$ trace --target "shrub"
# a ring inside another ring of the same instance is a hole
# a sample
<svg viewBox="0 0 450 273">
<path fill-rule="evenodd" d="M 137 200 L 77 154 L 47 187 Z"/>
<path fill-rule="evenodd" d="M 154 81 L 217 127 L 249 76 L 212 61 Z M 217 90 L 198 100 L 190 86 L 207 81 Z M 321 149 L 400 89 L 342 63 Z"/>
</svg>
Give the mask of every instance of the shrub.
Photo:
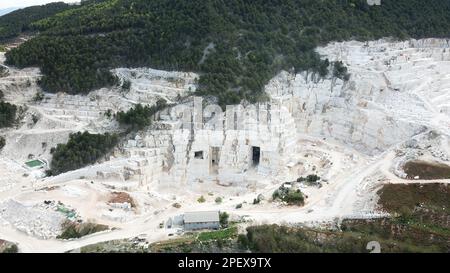
<svg viewBox="0 0 450 273">
<path fill-rule="evenodd" d="M 319 179 L 320 181 L 320 177 L 314 174 L 313 175 L 309 175 L 306 177 L 306 181 L 310 183 L 314 183 L 318 181 Z"/>
<path fill-rule="evenodd" d="M 333 76 L 342 80 L 347 81 L 350 79 L 350 75 L 348 72 L 348 70 L 342 62 L 343 61 L 337 61 L 339 62 L 334 62 L 333 69 Z"/>
<path fill-rule="evenodd" d="M 16 244 L 12 244 L 12 245 L 3 250 L 3 253 L 18 253 L 18 246 Z"/>
<path fill-rule="evenodd" d="M 273 200 L 277 200 L 278 199 L 285 202 L 290 205 L 297 205 L 301 206 L 304 205 L 304 198 L 303 194 L 299 189 L 295 190 L 289 189 L 282 186 L 279 189 L 275 190 L 272 196 Z"/>
<path fill-rule="evenodd" d="M 5 141 L 4 137 L 0 136 L 0 150 L 6 145 L 6 141 Z"/>
<path fill-rule="evenodd" d="M 79 238 L 81 237 L 78 231 L 77 230 L 76 226 L 73 224 L 69 224 L 64 230 L 61 235 L 57 236 L 58 239 L 64 239 Z"/>
<path fill-rule="evenodd" d="M 196 200 L 200 203 L 204 203 L 206 200 L 203 195 L 201 196 L 199 196 L 201 197 Z"/>
<path fill-rule="evenodd" d="M 109 110 L 105 111 L 104 115 L 108 118 L 111 118 L 113 116 L 112 111 L 111 109 L 107 109 Z"/>
<path fill-rule="evenodd" d="M 305 178 L 306 177 L 301 177 L 297 179 L 297 182 L 305 182 L 310 185 L 317 184 L 315 183 L 321 179 L 321 178 L 315 174 L 311 174 L 313 175 L 309 175 Z"/>
<path fill-rule="evenodd" d="M 16 118 L 17 106 L 14 105 L 6 102 L 0 101 L 0 128 L 11 127 L 14 123 Z"/>
<path fill-rule="evenodd" d="M 32 120 L 33 124 L 35 124 L 39 121 L 39 117 L 33 114 L 32 116 Z"/>
<path fill-rule="evenodd" d="M 242 234 L 239 234 L 238 237 L 237 241 L 238 243 L 239 248 L 244 249 L 248 249 L 249 241 L 246 235 Z"/>
<path fill-rule="evenodd" d="M 299 190 L 295 190 L 297 191 L 290 191 L 284 196 L 283 201 L 284 201 L 291 205 L 304 205 L 304 197 L 301 191 Z"/>
<path fill-rule="evenodd" d="M 228 226 L 229 214 L 225 212 L 221 212 L 219 215 L 219 220 L 222 227 L 224 227 Z"/>
<path fill-rule="evenodd" d="M 122 111 L 117 113 L 116 120 L 122 125 L 130 127 L 133 130 L 140 130 L 147 126 L 151 125 L 151 119 L 152 115 L 165 108 L 167 105 L 165 100 L 159 100 L 155 105 L 150 107 L 148 106 L 143 106 L 142 104 L 138 104 L 134 107 L 129 110 L 130 111 L 124 112 Z"/>
<path fill-rule="evenodd" d="M 274 191 L 272 195 L 272 199 L 275 200 L 279 198 L 280 196 L 280 192 L 278 189 Z"/>
<path fill-rule="evenodd" d="M 80 238 L 85 236 L 91 234 L 98 232 L 103 231 L 108 229 L 108 226 L 99 224 L 91 223 L 87 223 L 79 224 L 68 221 L 63 225 L 64 229 L 61 235 L 57 236 L 58 239 L 63 239 Z"/>
<path fill-rule="evenodd" d="M 52 155 L 53 155 L 50 167 L 50 172 L 47 174 L 56 175 L 69 171 L 81 168 L 98 161 L 103 156 L 112 150 L 118 142 L 118 138 L 117 135 L 107 133 L 102 135 L 92 134 L 85 132 L 83 133 L 79 132 L 71 135 L 67 144 L 58 144 L 56 148 L 51 150 Z"/>
<path fill-rule="evenodd" d="M 122 90 L 125 91 L 129 91 L 131 88 L 131 81 L 127 80 L 125 80 L 122 85 Z"/>
<path fill-rule="evenodd" d="M 221 197 L 217 197 L 215 200 L 215 203 L 219 204 L 222 203 L 223 199 Z"/>
<path fill-rule="evenodd" d="M 1 66 L 0 67 L 0 77 L 4 77 L 8 75 L 8 71 L 5 67 Z M 0 98 L 1 100 L 1 96 Z"/>
<path fill-rule="evenodd" d="M 45 97 L 45 95 L 41 92 L 37 92 L 33 98 L 34 103 L 35 102 L 39 102 L 42 101 Z"/>
</svg>

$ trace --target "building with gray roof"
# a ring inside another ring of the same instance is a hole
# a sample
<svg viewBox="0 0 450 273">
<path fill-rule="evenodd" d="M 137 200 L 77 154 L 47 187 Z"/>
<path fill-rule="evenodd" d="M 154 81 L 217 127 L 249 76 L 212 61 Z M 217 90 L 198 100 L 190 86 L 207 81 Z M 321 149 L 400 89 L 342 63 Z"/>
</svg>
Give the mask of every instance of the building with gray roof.
<svg viewBox="0 0 450 273">
<path fill-rule="evenodd" d="M 184 215 L 184 226 L 185 230 L 190 230 L 213 229 L 219 229 L 220 227 L 219 211 L 201 211 L 197 212 L 186 212 Z"/>
</svg>

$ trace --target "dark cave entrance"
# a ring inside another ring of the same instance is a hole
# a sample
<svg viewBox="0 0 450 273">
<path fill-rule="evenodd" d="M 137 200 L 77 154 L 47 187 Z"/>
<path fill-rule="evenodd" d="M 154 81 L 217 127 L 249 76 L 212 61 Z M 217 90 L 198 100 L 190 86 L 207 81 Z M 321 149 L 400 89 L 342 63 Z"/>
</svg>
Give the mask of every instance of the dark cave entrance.
<svg viewBox="0 0 450 273">
<path fill-rule="evenodd" d="M 252 149 L 252 160 L 253 166 L 258 166 L 260 162 L 261 153 L 260 148 L 261 147 L 253 146 Z"/>
</svg>

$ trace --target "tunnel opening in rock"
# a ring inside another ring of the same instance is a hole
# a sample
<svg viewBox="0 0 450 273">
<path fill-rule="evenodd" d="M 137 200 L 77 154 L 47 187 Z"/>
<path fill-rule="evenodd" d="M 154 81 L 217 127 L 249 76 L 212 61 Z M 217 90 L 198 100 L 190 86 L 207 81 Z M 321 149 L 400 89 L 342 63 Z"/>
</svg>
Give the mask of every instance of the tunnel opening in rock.
<svg viewBox="0 0 450 273">
<path fill-rule="evenodd" d="M 204 151 L 196 151 L 194 154 L 194 158 L 199 159 L 204 159 L 203 152 Z"/>
<path fill-rule="evenodd" d="M 260 162 L 260 158 L 261 154 L 260 147 L 254 146 L 252 148 L 252 162 L 253 166 L 258 166 Z"/>
<path fill-rule="evenodd" d="M 217 174 L 218 172 L 219 163 L 220 157 L 220 147 L 211 147 L 211 156 L 210 169 L 210 173 L 213 174 Z"/>
</svg>

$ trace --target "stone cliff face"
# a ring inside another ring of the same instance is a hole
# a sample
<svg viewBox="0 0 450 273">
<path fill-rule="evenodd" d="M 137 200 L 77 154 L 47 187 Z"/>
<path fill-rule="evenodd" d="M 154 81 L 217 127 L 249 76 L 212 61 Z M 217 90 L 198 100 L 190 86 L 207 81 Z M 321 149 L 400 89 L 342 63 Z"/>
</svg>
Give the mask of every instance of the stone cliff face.
<svg viewBox="0 0 450 273">
<path fill-rule="evenodd" d="M 450 118 L 448 114 L 450 95 L 450 61 L 449 41 L 430 39 L 421 41 L 391 42 L 383 40 L 366 43 L 354 42 L 335 43 L 318 49 L 319 53 L 332 61 L 342 60 L 351 74 L 351 79 L 347 82 L 334 78 L 319 79 L 316 75 L 309 73 L 293 74 L 283 71 L 267 85 L 265 90 L 271 98 L 269 103 L 247 106 L 238 119 L 242 129 L 227 126 L 235 112 L 226 112 L 216 117 L 222 127 L 214 129 L 206 123 L 193 123 L 182 129 L 168 130 L 162 138 L 164 145 L 158 150 L 161 156 L 153 161 L 152 173 L 157 175 L 152 178 L 165 183 L 172 181 L 196 182 L 215 181 L 227 185 L 245 184 L 258 175 L 266 177 L 287 177 L 288 165 L 297 164 L 302 160 L 295 157 L 295 148 L 299 139 L 303 135 L 332 139 L 368 155 L 376 155 L 419 134 L 432 129 L 449 135 Z M 192 122 L 198 113 L 190 112 Z M 158 149 L 158 144 L 152 147 Z M 161 172 L 155 172 L 159 167 Z"/>
<path fill-rule="evenodd" d="M 332 78 L 316 80 L 313 75 L 305 73 L 296 75 L 282 72 L 267 85 L 266 91 L 274 101 L 282 101 L 294 117 L 298 132 L 322 137 L 333 138 L 343 143 L 348 144 L 362 152 L 369 154 L 376 154 L 395 144 L 404 141 L 421 132 L 435 125 L 442 130 L 448 130 L 448 103 L 439 99 L 448 98 L 450 80 L 448 76 L 450 55 L 449 42 L 445 40 L 426 40 L 395 43 L 380 41 L 367 43 L 349 42 L 332 44 L 323 48 L 319 48 L 318 52 L 331 60 L 342 60 L 352 75 L 350 81 L 346 82 Z M 439 125 L 435 122 L 437 117 L 441 121 Z"/>
<path fill-rule="evenodd" d="M 236 116 L 236 107 L 225 113 L 219 113 L 212 118 L 211 114 L 215 108 L 204 104 L 202 110 L 193 110 L 187 114 L 191 120 L 181 128 L 174 127 L 179 118 L 167 113 L 162 113 L 154 128 L 140 133 L 121 147 L 120 152 L 127 160 L 125 167 L 117 163 L 121 179 L 129 178 L 139 174 L 139 184 L 143 185 L 155 181 L 161 183 L 176 182 L 191 183 L 207 181 L 215 181 L 226 185 L 237 184 L 260 177 L 287 178 L 288 165 L 292 166 L 302 161 L 295 153 L 297 141 L 305 135 L 334 140 L 367 155 L 376 155 L 427 130 L 434 130 L 441 134 L 450 135 L 450 46 L 448 40 L 429 39 L 398 42 L 382 40 L 364 43 L 358 42 L 333 43 L 316 50 L 331 61 L 342 60 L 352 77 L 347 82 L 331 77 L 320 79 L 315 75 L 307 72 L 295 75 L 287 72 L 282 72 L 268 83 L 265 89 L 270 98 L 269 102 L 257 105 L 237 106 L 244 108 Z M 47 94 L 43 102 L 35 103 L 27 101 L 38 89 L 34 83 L 40 74 L 35 70 L 29 88 L 24 88 L 31 73 L 10 69 L 11 75 L 0 81 L 9 91 L 4 93 L 7 100 L 28 105 L 39 117 L 39 121 L 30 127 L 26 123 L 16 132 L 8 133 L 8 145 L 2 153 L 9 156 L 21 146 L 27 147 L 37 156 L 47 156 L 48 152 L 42 146 L 52 147 L 60 139 L 65 140 L 71 131 L 87 129 L 96 132 L 117 130 L 115 122 L 104 115 L 109 110 L 116 111 L 129 109 L 134 103 L 153 104 L 160 98 L 176 103 L 195 90 L 197 75 L 190 73 L 168 72 L 144 68 L 140 69 L 114 69 L 120 79 L 131 81 L 131 89 L 126 92 L 118 90 L 98 90 L 87 96 L 73 96 L 61 94 Z M 193 109 L 204 102 L 184 100 L 184 106 Z M 13 88 L 15 82 L 19 83 L 26 95 L 22 95 Z M 28 150 L 19 157 L 26 159 Z M 211 119 L 218 121 L 211 125 Z"/>
<path fill-rule="evenodd" d="M 182 128 L 163 131 L 158 133 L 148 132 L 127 143 L 125 147 L 126 151 L 144 152 L 148 149 L 155 149 L 155 153 L 147 154 L 151 158 L 149 168 L 144 168 L 151 172 L 152 179 L 166 183 L 175 182 L 185 182 L 190 183 L 210 181 L 215 181 L 224 185 L 235 185 L 247 181 L 253 175 L 274 176 L 283 175 L 297 139 L 294 121 L 291 115 L 283 105 L 272 103 L 249 106 L 245 108 L 241 106 L 231 107 L 227 113 L 220 113 L 214 127 L 211 123 L 184 123 Z M 226 116 L 232 116 L 235 112 L 239 117 L 236 124 L 232 124 Z M 188 111 L 187 115 L 193 115 L 194 111 Z M 192 106 L 189 102 L 184 106 Z M 154 171 L 159 168 L 161 172 Z"/>
<path fill-rule="evenodd" d="M 382 151 L 396 143 L 402 139 L 406 139 L 424 130 L 424 126 L 403 120 L 396 119 L 394 115 L 386 112 L 375 100 L 382 95 L 382 88 L 377 90 L 373 87 L 365 86 L 352 81 L 345 83 L 339 80 L 323 80 L 319 82 L 314 82 L 311 77 L 304 74 L 297 75 L 293 77 L 284 71 L 268 85 L 267 89 L 274 100 L 282 102 L 290 111 L 295 120 L 298 133 L 307 134 L 328 138 L 333 138 L 343 143 L 348 144 L 365 153 L 372 154 Z"/>
</svg>

